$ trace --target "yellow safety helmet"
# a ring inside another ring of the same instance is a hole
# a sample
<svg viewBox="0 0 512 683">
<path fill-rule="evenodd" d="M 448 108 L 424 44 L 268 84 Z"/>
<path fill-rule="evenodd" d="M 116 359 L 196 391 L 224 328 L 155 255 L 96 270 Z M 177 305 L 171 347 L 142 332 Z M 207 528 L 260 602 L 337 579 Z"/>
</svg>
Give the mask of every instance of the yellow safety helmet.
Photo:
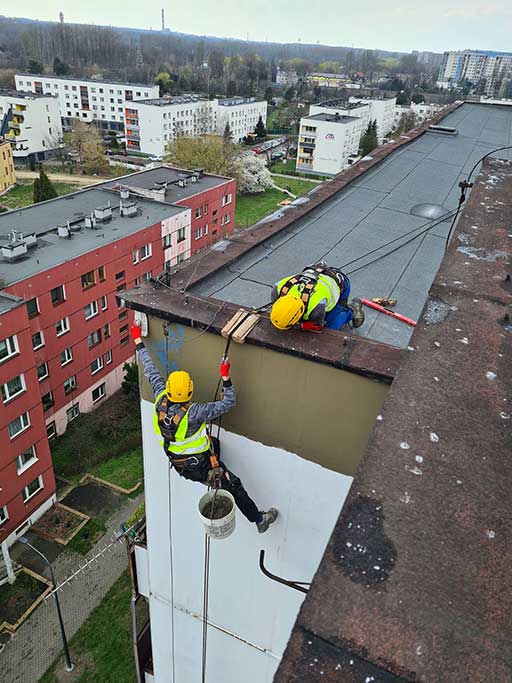
<svg viewBox="0 0 512 683">
<path fill-rule="evenodd" d="M 270 317 L 271 322 L 277 329 L 284 330 L 289 328 L 298 323 L 304 313 L 305 307 L 304 303 L 299 297 L 288 294 L 277 299 L 273 305 L 271 310 Z"/>
<path fill-rule="evenodd" d="M 189 374 L 184 371 L 176 371 L 169 374 L 166 384 L 166 392 L 169 400 L 175 403 L 185 403 L 191 399 L 193 392 L 193 382 Z"/>
</svg>

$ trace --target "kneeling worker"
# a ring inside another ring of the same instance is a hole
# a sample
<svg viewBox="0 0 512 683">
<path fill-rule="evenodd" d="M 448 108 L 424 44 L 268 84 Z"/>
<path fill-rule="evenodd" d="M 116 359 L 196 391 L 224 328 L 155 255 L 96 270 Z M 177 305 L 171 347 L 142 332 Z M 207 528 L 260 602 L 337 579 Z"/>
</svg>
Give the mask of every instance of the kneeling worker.
<svg viewBox="0 0 512 683">
<path fill-rule="evenodd" d="M 327 266 L 324 262 L 305 268 L 302 273 L 284 278 L 275 284 L 271 297 L 273 305 L 270 314 L 270 320 L 276 328 L 282 330 L 294 328 L 312 331 L 319 331 L 325 327 L 338 330 L 349 323 L 355 329 L 363 324 L 365 318 L 360 298 L 355 298 L 348 305 L 348 297 L 350 293 L 350 282 L 348 277 L 337 268 Z"/>
<path fill-rule="evenodd" d="M 224 489 L 232 494 L 239 509 L 250 522 L 256 523 L 259 533 L 265 532 L 278 516 L 278 511 L 272 507 L 267 513 L 259 510 L 244 488 L 239 478 L 227 469 L 222 461 L 218 461 L 213 449 L 206 425 L 229 411 L 236 403 L 235 391 L 229 376 L 230 364 L 227 360 L 220 365 L 220 372 L 223 382 L 224 395 L 222 400 L 208 403 L 190 403 L 193 391 L 193 383 L 188 373 L 183 371 L 172 372 L 165 383 L 141 339 L 141 328 L 134 322 L 131 327 L 131 334 L 136 346 L 137 358 L 142 361 L 144 373 L 150 384 L 155 397 L 155 429 L 163 438 L 164 450 L 175 470 L 184 478 Z"/>
</svg>

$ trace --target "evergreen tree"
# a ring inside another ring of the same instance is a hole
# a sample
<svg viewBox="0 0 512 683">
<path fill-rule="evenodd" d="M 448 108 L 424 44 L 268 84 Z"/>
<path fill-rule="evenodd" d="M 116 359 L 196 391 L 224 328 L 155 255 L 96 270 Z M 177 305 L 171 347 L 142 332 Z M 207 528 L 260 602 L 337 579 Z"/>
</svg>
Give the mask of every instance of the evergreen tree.
<svg viewBox="0 0 512 683">
<path fill-rule="evenodd" d="M 273 91 L 271 87 L 269 85 L 265 90 L 264 95 L 264 99 L 270 104 L 273 98 Z"/>
<path fill-rule="evenodd" d="M 227 120 L 224 131 L 223 136 L 225 142 L 231 142 L 232 140 L 232 133 L 229 122 Z"/>
<path fill-rule="evenodd" d="M 370 121 L 366 130 L 362 138 L 361 137 L 360 149 L 361 155 L 364 156 L 370 153 L 374 149 L 378 146 L 378 143 L 376 129 L 376 121 Z"/>
<path fill-rule="evenodd" d="M 262 138 L 266 137 L 266 129 L 261 115 L 260 115 L 254 131 L 258 138 Z"/>
<path fill-rule="evenodd" d="M 29 60 L 28 65 L 28 73 L 33 74 L 39 74 L 43 72 L 44 68 L 43 64 L 40 62 L 36 60 Z"/>
<path fill-rule="evenodd" d="M 57 75 L 66 75 L 70 73 L 70 69 L 68 65 L 62 61 L 59 57 L 55 57 L 53 64 L 53 72 Z"/>
<path fill-rule="evenodd" d="M 34 203 L 37 203 L 57 197 L 57 192 L 42 167 L 41 166 L 39 173 L 39 178 L 34 181 L 33 194 Z"/>
<path fill-rule="evenodd" d="M 33 204 L 37 203 L 41 201 L 41 197 L 40 182 L 39 178 L 36 178 L 33 183 Z"/>
<path fill-rule="evenodd" d="M 288 101 L 294 100 L 293 99 L 295 95 L 295 91 L 293 87 L 288 87 L 284 94 L 284 98 Z"/>
</svg>

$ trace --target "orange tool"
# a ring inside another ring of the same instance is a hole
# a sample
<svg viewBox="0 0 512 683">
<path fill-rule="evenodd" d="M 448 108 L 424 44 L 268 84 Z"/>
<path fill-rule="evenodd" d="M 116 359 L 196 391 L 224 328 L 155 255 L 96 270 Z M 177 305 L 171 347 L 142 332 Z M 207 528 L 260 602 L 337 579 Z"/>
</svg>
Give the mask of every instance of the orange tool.
<svg viewBox="0 0 512 683">
<path fill-rule="evenodd" d="M 400 321 L 412 326 L 416 326 L 417 323 L 413 320 L 401 314 L 391 311 L 387 309 L 381 305 L 363 297 L 361 301 L 363 304 L 380 312 L 390 316 Z"/>
</svg>

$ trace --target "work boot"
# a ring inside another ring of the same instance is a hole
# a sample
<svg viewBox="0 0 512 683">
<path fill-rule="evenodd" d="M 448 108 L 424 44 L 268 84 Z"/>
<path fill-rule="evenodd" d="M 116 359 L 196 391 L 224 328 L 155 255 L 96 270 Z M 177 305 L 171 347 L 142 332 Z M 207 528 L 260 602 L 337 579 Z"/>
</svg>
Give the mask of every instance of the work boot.
<svg viewBox="0 0 512 683">
<path fill-rule="evenodd" d="M 363 324 L 365 320 L 365 314 L 362 308 L 362 303 L 360 298 L 354 298 L 349 306 L 353 313 L 352 322 L 352 328 L 358 328 Z"/>
<path fill-rule="evenodd" d="M 278 510 L 274 508 L 270 508 L 269 512 L 263 512 L 263 518 L 261 522 L 257 523 L 258 532 L 262 533 L 266 532 L 271 524 L 277 519 L 278 515 Z"/>
</svg>

